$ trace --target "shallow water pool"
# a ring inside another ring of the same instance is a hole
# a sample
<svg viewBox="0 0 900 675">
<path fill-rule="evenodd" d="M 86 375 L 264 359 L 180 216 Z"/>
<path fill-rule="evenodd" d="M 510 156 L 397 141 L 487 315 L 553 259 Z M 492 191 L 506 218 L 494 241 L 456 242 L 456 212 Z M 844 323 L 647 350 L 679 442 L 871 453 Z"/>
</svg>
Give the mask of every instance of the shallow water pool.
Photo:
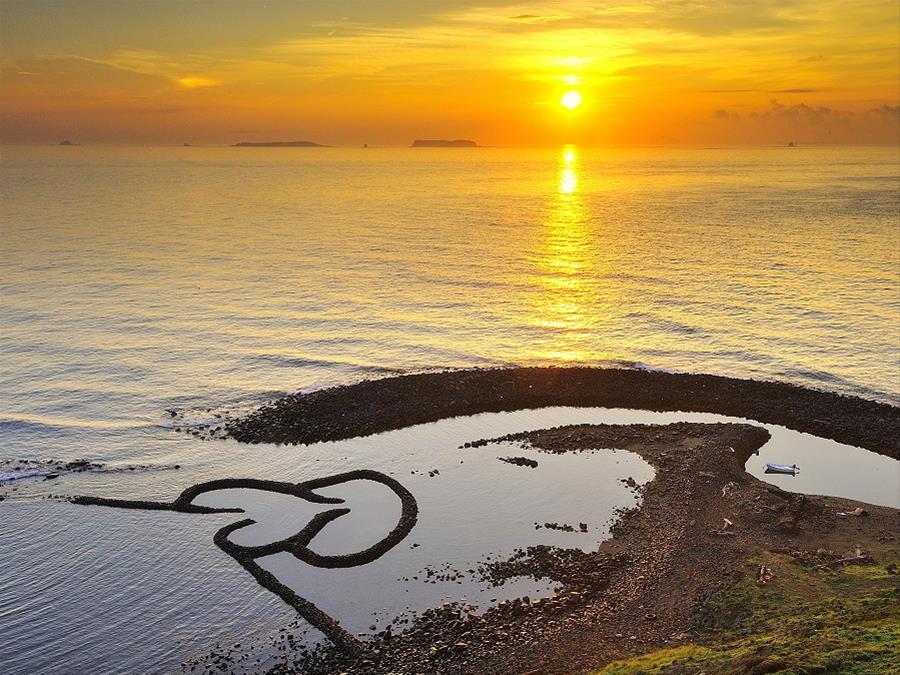
<svg viewBox="0 0 900 675">
<path fill-rule="evenodd" d="M 0 659 L 4 673 L 135 672 L 159 673 L 177 671 L 184 660 L 206 653 L 215 645 L 239 640 L 254 655 L 246 664 L 278 662 L 269 639 L 296 615 L 213 544 L 212 534 L 246 514 L 203 515 L 85 507 L 44 499 L 50 493 L 170 500 L 191 484 L 225 476 L 300 481 L 361 468 L 372 469 L 396 478 L 414 495 L 419 507 L 419 521 L 408 537 L 373 563 L 340 570 L 310 567 L 283 553 L 260 559 L 261 565 L 361 637 L 386 625 L 398 615 L 414 613 L 448 600 L 463 599 L 480 608 L 506 597 L 552 594 L 550 582 L 521 579 L 494 589 L 470 572 L 480 561 L 509 555 L 515 548 L 539 543 L 590 550 L 607 537 L 616 509 L 638 505 L 638 496 L 621 481 L 630 477 L 640 485 L 653 477 L 653 469 L 637 455 L 621 450 L 553 455 L 506 444 L 460 449 L 468 441 L 569 424 L 594 423 L 747 422 L 714 414 L 587 408 L 547 408 L 449 419 L 367 437 L 301 447 L 179 440 L 152 461 L 181 469 L 64 474 L 58 480 L 26 479 L 2 487 L 8 499 L 0 504 L 0 558 L 5 562 L 0 584 Z M 764 425 L 773 437 L 746 465 L 751 474 L 792 491 L 845 496 L 898 508 L 899 462 L 867 451 L 771 425 Z M 309 545 L 319 553 L 349 553 L 370 546 L 396 523 L 400 508 L 396 495 L 376 484 L 346 484 L 318 491 L 345 500 L 350 512 L 327 526 Z M 259 544 L 297 530 L 325 506 L 279 495 L 243 490 L 227 490 L 198 497 L 208 504 L 244 506 L 259 525 L 233 534 L 237 543 Z M 768 460 L 800 465 L 799 476 L 765 476 L 762 468 Z M 498 461 L 499 456 L 526 456 L 539 462 L 536 469 Z M 535 527 L 546 522 L 575 525 L 574 532 Z M 318 633 L 308 632 L 299 638 L 314 642 Z"/>
</svg>

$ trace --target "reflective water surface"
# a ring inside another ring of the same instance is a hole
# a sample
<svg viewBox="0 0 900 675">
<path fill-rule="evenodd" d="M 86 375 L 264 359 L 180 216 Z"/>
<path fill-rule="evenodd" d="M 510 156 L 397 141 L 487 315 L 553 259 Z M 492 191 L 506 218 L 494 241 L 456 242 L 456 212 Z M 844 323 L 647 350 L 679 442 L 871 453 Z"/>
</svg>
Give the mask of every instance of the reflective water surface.
<svg viewBox="0 0 900 675">
<path fill-rule="evenodd" d="M 626 362 L 667 369 L 778 379 L 898 402 L 897 346 L 900 341 L 900 166 L 893 148 L 642 149 L 484 149 L 463 153 L 438 149 L 67 148 L 3 148 L 2 162 L 0 291 L 3 407 L 8 424 L 126 424 L 186 401 L 214 405 L 403 370 L 451 366 Z"/>
<path fill-rule="evenodd" d="M 553 589 L 551 582 L 519 579 L 494 589 L 467 571 L 490 556 L 509 555 L 518 547 L 541 543 L 590 549 L 607 537 L 615 509 L 636 506 L 638 498 L 622 481 L 630 477 L 640 485 L 653 477 L 653 469 L 633 453 L 614 450 L 573 455 L 539 455 L 539 469 L 510 465 L 496 458 L 525 450 L 497 447 L 459 449 L 464 442 L 564 421 L 582 412 L 552 409 L 448 420 L 365 438 L 305 447 L 243 446 L 230 442 L 185 441 L 184 464 L 176 471 L 124 472 L 115 476 L 90 472 L 65 475 L 54 481 L 24 479 L 0 506 L 4 517 L 0 545 L 5 571 L 0 583 L 0 659 L 6 672 L 172 672 L 185 659 L 202 653 L 220 641 L 266 636 L 293 617 L 293 611 L 269 593 L 212 542 L 213 532 L 229 523 L 252 516 L 259 524 L 231 535 L 241 545 L 264 544 L 300 530 L 315 513 L 332 507 L 256 490 L 221 490 L 196 497 L 196 504 L 246 507 L 247 514 L 191 514 L 79 506 L 42 499 L 50 492 L 167 501 L 192 484 L 214 477 L 251 477 L 293 482 L 368 467 L 393 476 L 414 494 L 419 508 L 418 523 L 407 538 L 373 563 L 341 570 L 307 566 L 285 553 L 259 559 L 260 564 L 358 635 L 382 628 L 400 614 L 463 598 L 483 608 L 504 597 L 548 595 Z M 396 524 L 400 505 L 396 495 L 380 485 L 359 481 L 316 491 L 323 495 L 343 498 L 351 512 L 328 525 L 309 545 L 318 554 L 359 552 L 379 540 Z M 535 529 L 535 523 L 588 524 L 587 533 Z M 447 580 L 428 577 L 428 570 L 446 573 L 449 567 L 464 576 Z M 97 640 L 98 649 L 84 649 Z"/>
<path fill-rule="evenodd" d="M 265 563 L 296 589 L 319 588 L 317 600 L 364 633 L 407 607 L 418 608 L 461 591 L 475 603 L 496 597 L 471 581 L 439 585 L 396 581 L 435 561 L 465 562 L 531 542 L 591 547 L 604 537 L 612 510 L 635 499 L 615 478 L 649 479 L 648 467 L 625 452 L 539 459 L 536 471 L 455 450 L 464 440 L 577 421 L 707 420 L 719 417 L 549 410 L 451 420 L 372 438 L 295 449 L 203 442 L 170 431 L 166 409 L 188 410 L 196 420 L 213 420 L 216 409 L 251 407 L 280 394 L 398 372 L 442 367 L 580 363 L 613 364 L 778 379 L 900 404 L 900 168 L 893 148 L 652 149 L 412 150 L 413 149 L 51 148 L 3 148 L 0 157 L 0 460 L 89 458 L 111 469 L 0 486 L 0 661 L 3 672 L 90 672 L 100 665 L 124 672 L 167 672 L 219 641 L 267 636 L 292 614 L 212 544 L 212 533 L 233 518 L 84 508 L 42 499 L 48 492 L 168 500 L 192 483 L 227 476 L 300 480 L 363 467 L 394 473 L 423 503 L 422 521 L 380 568 L 365 566 L 341 577 L 271 559 Z M 801 475 L 765 477 L 784 488 L 896 505 L 897 462 L 807 436 L 773 428 L 774 439 L 747 466 L 758 477 L 766 461 L 798 463 Z M 332 524 L 315 543 L 324 551 L 363 546 L 394 514 L 392 496 L 371 488 L 346 492 L 352 513 Z M 239 536 L 268 538 L 311 516 L 303 509 L 259 497 L 248 502 L 262 525 Z M 338 583 L 378 598 L 377 617 L 332 590 Z M 534 520 L 589 522 L 589 535 L 533 529 Z M 497 595 L 551 592 L 539 584 L 497 591 Z"/>
<path fill-rule="evenodd" d="M 607 537 L 615 509 L 639 503 L 620 480 L 632 477 L 640 485 L 653 477 L 653 469 L 631 452 L 607 450 L 581 454 L 550 455 L 508 444 L 459 449 L 464 442 L 518 431 L 581 423 L 643 423 L 743 421 L 711 414 L 577 408 L 549 408 L 451 419 L 369 437 L 303 447 L 243 446 L 230 442 L 174 441 L 184 462 L 177 471 L 66 474 L 56 481 L 26 478 L 0 507 L 3 518 L 0 548 L 5 570 L 0 582 L 0 660 L 9 672 L 88 672 L 101 666 L 108 672 L 170 672 L 219 643 L 240 640 L 271 666 L 278 662 L 266 640 L 294 614 L 211 542 L 214 531 L 249 514 L 259 525 L 233 535 L 234 542 L 250 546 L 270 542 L 303 526 L 323 506 L 253 490 L 226 490 L 197 497 L 197 504 L 246 507 L 248 514 L 201 515 L 85 507 L 41 499 L 48 494 L 91 494 L 130 499 L 170 500 L 188 485 L 215 477 L 241 476 L 297 481 L 368 467 L 395 477 L 416 496 L 420 520 L 406 539 L 373 563 L 345 570 L 310 567 L 283 553 L 259 561 L 286 584 L 362 636 L 400 616 L 462 597 L 481 608 L 506 597 L 547 595 L 554 590 L 549 582 L 521 579 L 493 589 L 468 572 L 489 556 L 508 555 L 517 547 L 542 543 L 589 550 Z M 836 494 L 897 507 L 900 464 L 883 456 L 767 424 L 773 438 L 746 465 L 752 474 L 791 490 Z M 351 553 L 372 545 L 398 521 L 399 500 L 381 485 L 346 485 L 320 490 L 320 494 L 344 498 L 351 512 L 325 528 L 309 546 L 321 554 Z M 800 476 L 765 476 L 761 471 L 768 460 L 800 464 Z M 588 526 L 587 533 L 534 528 L 546 521 Z M 526 456 L 539 462 L 536 469 L 511 465 L 496 459 L 508 455 Z M 448 572 L 463 572 L 446 580 L 429 577 L 427 571 Z"/>
</svg>

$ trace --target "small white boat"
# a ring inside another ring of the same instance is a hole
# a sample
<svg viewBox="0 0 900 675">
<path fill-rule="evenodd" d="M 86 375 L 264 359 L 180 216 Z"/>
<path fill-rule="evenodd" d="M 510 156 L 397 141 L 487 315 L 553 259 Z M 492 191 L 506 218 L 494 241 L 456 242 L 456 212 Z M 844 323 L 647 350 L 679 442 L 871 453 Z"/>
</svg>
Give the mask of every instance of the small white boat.
<svg viewBox="0 0 900 675">
<path fill-rule="evenodd" d="M 765 464 L 765 474 L 781 474 L 796 475 L 800 470 L 797 465 L 789 465 L 770 463 Z"/>
</svg>

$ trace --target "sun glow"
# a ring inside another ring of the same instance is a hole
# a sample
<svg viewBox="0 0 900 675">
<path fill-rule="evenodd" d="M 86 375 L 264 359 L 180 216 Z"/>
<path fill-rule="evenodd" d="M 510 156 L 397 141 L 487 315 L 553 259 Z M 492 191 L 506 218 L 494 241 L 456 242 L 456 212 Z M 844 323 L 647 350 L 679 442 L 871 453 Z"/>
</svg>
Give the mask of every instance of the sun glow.
<svg viewBox="0 0 900 675">
<path fill-rule="evenodd" d="M 579 177 L 583 178 L 580 154 L 577 146 L 567 145 L 562 148 L 556 163 L 557 190 L 548 193 L 546 215 L 531 257 L 535 264 L 533 279 L 534 285 L 529 295 L 533 303 L 532 325 L 540 328 L 542 337 L 534 344 L 533 352 L 535 360 L 556 362 L 583 361 L 595 356 L 594 347 L 586 337 L 603 319 L 600 309 L 602 301 L 601 292 L 605 287 L 596 280 L 602 276 L 595 251 L 598 240 L 594 221 L 589 217 L 578 187 Z"/>
<path fill-rule="evenodd" d="M 582 95 L 577 91 L 572 90 L 565 93 L 560 100 L 560 104 L 564 107 L 570 110 L 573 110 L 579 106 L 582 102 Z"/>
</svg>

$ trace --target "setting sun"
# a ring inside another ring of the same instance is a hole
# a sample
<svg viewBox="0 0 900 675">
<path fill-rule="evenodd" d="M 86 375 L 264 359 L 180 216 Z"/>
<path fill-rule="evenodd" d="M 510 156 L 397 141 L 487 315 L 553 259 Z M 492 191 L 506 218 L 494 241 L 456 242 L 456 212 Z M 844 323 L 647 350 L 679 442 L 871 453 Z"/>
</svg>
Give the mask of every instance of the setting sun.
<svg viewBox="0 0 900 675">
<path fill-rule="evenodd" d="M 455 673 L 841 672 L 899 675 L 900 542 L 900 390 L 900 0 L 0 0 L 0 637 L 0 675 Z"/>
<path fill-rule="evenodd" d="M 580 93 L 576 91 L 569 91 L 563 95 L 560 102 L 562 106 L 570 110 L 573 110 L 579 106 L 582 102 L 582 98 Z"/>
</svg>

